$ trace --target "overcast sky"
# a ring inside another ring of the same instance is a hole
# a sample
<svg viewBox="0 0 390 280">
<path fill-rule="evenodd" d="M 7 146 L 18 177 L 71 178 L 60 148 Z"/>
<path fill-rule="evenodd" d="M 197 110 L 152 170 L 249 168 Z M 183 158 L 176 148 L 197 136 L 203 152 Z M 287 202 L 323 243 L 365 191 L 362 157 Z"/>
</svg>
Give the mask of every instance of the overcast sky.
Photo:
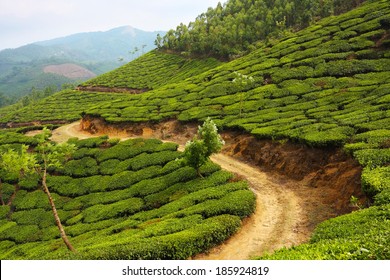
<svg viewBox="0 0 390 280">
<path fill-rule="evenodd" d="M 186 24 L 195 19 L 197 15 L 207 11 L 207 7 L 216 7 L 218 2 L 224 3 L 224 0 L 0 0 L 0 50 L 7 48 L 15 48 L 33 42 L 55 38 L 81 32 L 100 31 L 106 31 L 116 27 L 128 25 L 147 31 L 165 31 L 174 28 L 182 22 Z"/>
</svg>

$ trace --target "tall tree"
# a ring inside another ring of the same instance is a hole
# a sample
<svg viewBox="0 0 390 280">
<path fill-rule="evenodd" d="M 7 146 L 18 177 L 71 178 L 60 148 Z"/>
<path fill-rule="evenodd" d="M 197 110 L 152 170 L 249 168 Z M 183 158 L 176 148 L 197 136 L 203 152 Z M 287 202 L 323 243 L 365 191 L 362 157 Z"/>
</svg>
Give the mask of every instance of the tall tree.
<svg viewBox="0 0 390 280">
<path fill-rule="evenodd" d="M 51 132 L 46 128 L 44 128 L 43 133 L 39 135 L 38 140 L 38 145 L 36 149 L 39 155 L 40 164 L 35 168 L 36 172 L 41 176 L 43 189 L 47 196 L 51 207 L 56 224 L 60 232 L 61 237 L 69 250 L 73 252 L 77 252 L 76 251 L 70 242 L 66 234 L 57 211 L 54 200 L 47 185 L 47 175 L 48 169 L 53 167 L 58 168 L 62 167 L 65 161 L 68 160 L 75 149 L 75 146 L 67 143 L 57 144 L 53 144 L 49 139 Z"/>
<path fill-rule="evenodd" d="M 56 224 L 60 232 L 61 237 L 69 250 L 76 253 L 76 251 L 70 242 L 66 234 L 62 224 L 53 198 L 47 184 L 47 173 L 49 168 L 56 167 L 61 167 L 74 151 L 75 147 L 67 143 L 59 144 L 54 144 L 49 140 L 50 132 L 46 127 L 38 137 L 38 145 L 36 148 L 37 154 L 29 153 L 28 150 L 28 146 L 24 145 L 21 146 L 21 151 L 17 152 L 11 149 L 1 155 L 1 162 L 0 167 L 7 172 L 13 174 L 18 177 L 19 180 L 29 174 L 36 173 L 41 177 L 42 187 L 48 198 L 54 218 Z M 19 188 L 17 186 L 14 191 L 17 192 Z"/>
<path fill-rule="evenodd" d="M 185 51 L 195 54 L 208 55 L 212 55 L 224 58 L 234 57 L 251 49 L 251 46 L 258 41 L 266 39 L 271 36 L 278 36 L 283 33 L 285 29 L 291 29 L 298 30 L 307 26 L 313 21 L 329 15 L 347 11 L 357 6 L 365 0 L 255 0 L 229 0 L 224 5 L 218 4 L 216 8 L 210 8 L 204 13 L 198 16 L 195 21 L 190 23 L 188 27 L 182 24 L 177 27 L 176 31 L 172 30 L 164 36 L 164 43 L 160 48 L 170 49 L 178 51 Z"/>
</svg>

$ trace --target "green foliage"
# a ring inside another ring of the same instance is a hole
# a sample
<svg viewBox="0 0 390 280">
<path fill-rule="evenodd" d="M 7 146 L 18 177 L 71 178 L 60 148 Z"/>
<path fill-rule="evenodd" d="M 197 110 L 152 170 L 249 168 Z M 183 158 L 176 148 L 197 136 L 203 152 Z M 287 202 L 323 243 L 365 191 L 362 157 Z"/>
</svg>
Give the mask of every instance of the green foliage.
<svg viewBox="0 0 390 280">
<path fill-rule="evenodd" d="M 390 187 L 390 167 L 388 166 L 384 166 L 382 167 L 373 168 L 373 169 L 367 167 L 363 169 L 362 176 L 362 187 L 365 192 L 370 195 L 374 195 Z"/>
<path fill-rule="evenodd" d="M 85 177 L 99 174 L 99 168 L 97 164 L 96 160 L 90 157 L 84 157 L 84 158 L 77 160 L 72 160 L 67 162 L 64 166 L 64 174 L 69 176 L 76 177 Z"/>
<path fill-rule="evenodd" d="M 177 145 L 156 140 L 134 139 L 118 143 L 114 146 L 89 144 L 98 141 L 79 141 L 74 138 L 71 142 L 76 148 L 77 159 L 68 161 L 63 167 L 50 170 L 47 179 L 59 216 L 72 243 L 79 253 L 71 256 L 79 258 L 90 257 L 89 252 L 95 252 L 93 259 L 106 258 L 114 259 L 122 253 L 117 251 L 118 246 L 122 245 L 142 259 L 151 258 L 148 250 L 139 251 L 141 243 L 144 250 L 152 241 L 155 254 L 165 258 L 184 258 L 220 243 L 238 229 L 240 218 L 250 215 L 254 209 L 254 196 L 245 182 L 227 183 L 233 174 L 220 170 L 219 166 L 210 162 L 202 166 L 200 170 L 204 178 L 197 178 L 194 168 L 183 166 L 181 161 L 175 159 L 183 157 L 177 150 Z M 2 257 L 27 259 L 44 258 L 54 259 L 61 258 L 69 258 L 69 254 L 58 240 L 59 235 L 46 194 L 38 188 L 40 181 L 35 179 L 22 181 L 24 188 L 17 192 L 11 207 L 5 206 L 1 208 L 0 237 L 0 253 Z M 14 185 L 3 183 L 4 199 L 9 199 L 15 189 Z M 98 160 L 112 155 L 119 156 L 119 151 L 127 151 L 123 159 Z M 180 236 L 180 242 L 167 251 L 163 251 L 177 238 L 170 239 L 174 235 Z M 58 169 L 69 176 L 58 175 Z M 81 178 L 79 170 L 85 172 Z M 91 169 L 95 175 L 87 174 Z M 233 216 L 219 216 L 227 213 Z M 83 163 L 94 162 L 91 166 Z M 37 147 L 36 153 L 42 151 Z M 97 253 L 94 248 L 100 248 Z"/>
<path fill-rule="evenodd" d="M 302 259 L 306 260 L 317 259 L 340 260 L 359 260 L 363 259 L 368 260 L 385 260 L 390 258 L 389 244 L 389 229 L 390 205 L 386 204 L 378 207 L 374 206 L 332 219 L 324 222 L 319 225 L 311 238 L 310 243 L 286 249 L 279 250 L 273 255 L 268 254 L 263 256 L 262 259 Z"/>
<path fill-rule="evenodd" d="M 48 98 L 32 107 L 10 112 L 2 118 L 2 122 L 16 122 L 40 120 L 77 120 L 82 112 L 100 117 L 111 123 L 150 121 L 155 122 L 175 118 L 181 121 L 202 121 L 211 116 L 219 126 L 226 128 L 239 128 L 263 138 L 285 138 L 315 146 L 347 145 L 356 133 L 369 133 L 375 130 L 386 130 L 390 124 L 388 110 L 389 83 L 388 79 L 389 65 L 388 50 L 380 45 L 384 31 L 380 24 L 380 20 L 388 18 L 389 8 L 383 0 L 366 3 L 353 11 L 321 21 L 317 24 L 281 39 L 258 45 L 254 51 L 244 57 L 227 62 L 214 64 L 198 58 L 189 59 L 179 55 L 154 51 L 106 76 L 91 81 L 87 86 L 142 88 L 149 83 L 149 91 L 139 94 L 75 91 L 64 91 Z M 99 163 L 109 159 L 121 160 L 129 156 L 122 146 L 108 151 L 98 159 Z M 241 76 L 253 78 L 254 82 L 238 86 L 233 81 Z M 341 31 L 340 24 L 349 26 Z M 355 31 L 355 21 L 360 23 Z M 248 2 L 248 7 L 255 5 Z M 95 156 L 91 150 L 91 158 Z M 370 19 L 364 23 L 366 17 Z"/>
<path fill-rule="evenodd" d="M 199 127 L 198 131 L 198 135 L 199 139 L 203 140 L 203 142 L 207 150 L 205 156 L 208 157 L 215 153 L 217 153 L 221 151 L 222 147 L 224 144 L 222 137 L 218 134 L 218 130 L 216 124 L 210 119 L 212 118 L 207 118 L 203 124 L 203 125 Z"/>
<path fill-rule="evenodd" d="M 362 166 L 368 166 L 371 168 L 388 165 L 390 162 L 390 148 L 386 148 L 388 149 L 369 149 L 359 150 L 355 152 L 354 151 L 354 156 L 359 162 Z"/>
<path fill-rule="evenodd" d="M 22 145 L 19 152 L 10 149 L 5 153 L 1 154 L 0 168 L 11 174 L 13 174 L 18 177 L 22 178 L 27 175 L 35 173 L 35 168 L 37 164 L 35 155 L 33 155 L 27 152 L 28 146 Z"/>
<path fill-rule="evenodd" d="M 321 1 L 298 1 L 294 0 L 284 1 L 260 1 L 256 2 L 245 0 L 238 1 L 228 1 L 223 4 L 219 3 L 216 8 L 210 8 L 204 13 L 197 17 L 195 21 L 190 23 L 188 26 L 181 24 L 174 30 L 168 31 L 165 36 L 161 39 L 157 47 L 161 49 L 166 49 L 189 53 L 198 54 L 210 53 L 219 57 L 233 57 L 251 49 L 257 41 L 267 39 L 284 35 L 291 28 L 300 29 L 307 26 L 315 18 L 321 18 L 347 11 L 354 8 L 359 4 L 352 1 L 345 1 L 349 4 L 347 5 L 338 1 L 328 1 L 324 3 Z M 323 35 L 327 35 L 325 30 Z"/>
<path fill-rule="evenodd" d="M 80 140 L 76 138 L 70 139 L 69 139 L 68 143 L 73 144 L 79 148 L 95 148 L 100 146 L 108 142 L 108 136 L 101 136 L 99 137 L 83 139 Z"/>
<path fill-rule="evenodd" d="M 378 205 L 383 205 L 390 204 L 390 188 L 385 188 L 384 190 L 374 196 L 374 201 L 375 205 L 380 206 Z"/>
<path fill-rule="evenodd" d="M 206 155 L 207 151 L 207 148 L 202 140 L 195 139 L 186 143 L 184 155 L 185 163 L 190 166 L 194 168 L 195 170 L 199 170 L 200 167 L 207 162 L 208 158 Z"/>
<path fill-rule="evenodd" d="M 191 60 L 178 55 L 167 54 L 159 51 L 152 51 L 129 63 L 115 70 L 99 76 L 82 84 L 82 86 L 90 87 L 92 86 L 113 88 L 112 87 L 128 89 L 129 90 L 144 90 L 157 88 L 167 84 L 185 80 L 185 79 L 202 73 L 212 68 L 216 67 L 221 63 L 214 59 L 207 59 Z"/>
<path fill-rule="evenodd" d="M 200 167 L 206 163 L 211 155 L 218 152 L 222 149 L 224 142 L 220 135 L 218 134 L 218 130 L 214 122 L 209 118 L 207 118 L 203 125 L 198 128 L 197 136 L 195 136 L 193 140 L 186 143 L 185 149 L 183 157 L 186 164 L 194 168 L 200 176 Z"/>
<path fill-rule="evenodd" d="M 331 149 L 342 146 L 363 165 L 362 186 L 379 207 L 373 209 L 368 218 L 354 213 L 341 222 L 330 223 L 320 229 L 315 242 L 279 252 L 271 258 L 357 259 L 388 258 L 387 220 L 376 217 L 374 212 L 379 211 L 383 217 L 387 215 L 389 177 L 388 162 L 390 115 L 389 54 L 385 28 L 390 9 L 386 0 L 367 2 L 351 12 L 322 20 L 308 28 L 280 39 L 271 39 L 252 48 L 245 43 L 251 34 L 235 34 L 241 41 L 229 37 L 234 30 L 248 30 L 239 25 L 226 31 L 213 29 L 214 23 L 208 23 L 215 38 L 205 41 L 200 37 L 190 47 L 204 54 L 219 51 L 243 57 L 226 62 L 192 57 L 155 51 L 111 73 L 88 82 L 85 86 L 96 86 L 148 90 L 139 94 L 66 90 L 26 107 L 0 110 L 0 120 L 3 124 L 39 121 L 78 120 L 83 113 L 101 117 L 109 123 L 119 124 L 123 122 L 157 122 L 168 119 L 177 119 L 183 122 L 202 121 L 211 116 L 219 127 L 241 130 L 261 138 L 274 139 L 286 139 L 312 146 Z M 236 229 L 236 223 L 253 209 L 253 196 L 242 183 L 231 185 L 227 183 L 231 175 L 206 162 L 199 170 L 205 179 L 196 178 L 195 169 L 182 166 L 182 161 L 175 161 L 177 144 L 163 144 L 159 141 L 138 139 L 117 143 L 103 138 L 70 141 L 79 148 L 73 155 L 73 160 L 92 163 L 93 176 L 75 178 L 72 170 L 67 177 L 52 173 L 47 179 L 63 219 L 72 230 L 72 241 L 81 249 L 80 258 L 186 258 L 224 239 Z M 20 225 L 14 222 L 1 221 L 0 255 L 9 258 L 72 258 L 59 246 L 58 235 L 51 227 L 43 231 L 36 225 Z M 42 213 L 49 210 L 40 199 L 43 193 L 34 188 L 35 180 L 27 178 L 20 182 L 16 176 L 10 177 L 4 172 L 0 172 L 4 188 L 4 198 L 9 199 L 18 183 L 21 187 L 13 202 L 17 222 L 26 222 L 17 212 Z M 35 148 L 39 143 L 39 137 L 29 137 L 11 130 L 0 132 L 0 144 L 10 144 L 0 151 L 19 150 L 23 143 Z M 211 50 L 201 50 L 200 46 L 217 40 L 218 34 L 252 52 L 244 56 L 241 49 L 224 48 L 225 43 L 213 44 Z M 321 9 L 347 11 L 353 1 L 339 1 L 332 6 L 332 1 L 325 1 Z M 236 77 L 235 72 L 254 79 L 254 84 L 238 87 L 233 81 Z M 127 206 L 119 202 L 133 199 L 139 202 L 141 212 L 126 212 Z M 265 31 L 266 25 L 256 27 L 256 32 L 283 31 L 284 18 L 277 18 L 278 26 Z M 309 15 L 314 15 L 313 10 L 307 9 L 307 1 L 293 9 L 292 17 L 304 11 Z M 288 10 L 286 3 L 275 1 L 275 6 Z M 255 10 L 248 17 L 265 16 Z M 276 13 L 274 8 L 268 17 L 270 24 Z M 248 7 L 261 4 L 261 1 L 252 1 Z M 309 18 L 294 19 L 309 23 Z M 286 17 L 286 27 L 293 19 Z M 186 33 L 182 25 L 177 32 Z M 7 207 L 1 215 L 9 215 Z M 54 167 L 49 172 L 62 170 Z M 231 18 L 230 24 L 239 19 Z M 222 4 L 217 10 L 224 11 Z M 255 25 L 248 23 L 249 30 Z M 111 205 L 116 211 L 110 212 Z M 223 21 L 217 17 L 215 22 Z M 84 168 L 80 173 L 89 171 Z"/>
<path fill-rule="evenodd" d="M 116 217 L 127 216 L 141 210 L 143 206 L 143 201 L 139 198 L 131 198 L 126 200 L 122 200 L 111 204 L 103 205 L 98 204 L 90 207 L 86 209 L 82 212 L 83 218 L 83 222 L 87 223 L 91 223 L 103 220 L 111 219 Z"/>
<path fill-rule="evenodd" d="M 45 211 L 45 210 L 41 208 L 36 208 L 38 209 L 33 209 L 25 211 L 19 211 L 12 214 L 11 219 L 13 221 L 20 225 L 38 225 L 39 229 L 44 229 L 50 226 L 55 225 L 54 222 L 53 214 L 49 211 Z"/>
<path fill-rule="evenodd" d="M 83 259 L 149 259 L 153 260 L 164 259 L 188 259 L 189 257 L 208 249 L 218 244 L 237 231 L 240 224 L 239 218 L 234 216 L 226 215 L 223 215 L 207 219 L 193 227 L 171 234 L 142 240 L 126 239 L 120 242 L 113 242 L 113 241 L 83 249 L 80 254 Z"/>
<path fill-rule="evenodd" d="M 47 197 L 45 193 L 40 190 L 36 190 L 32 192 L 20 192 L 15 200 L 13 205 L 15 206 L 17 210 L 27 210 L 39 208 L 46 209 L 50 209 L 50 207 L 47 201 Z"/>
<path fill-rule="evenodd" d="M 0 218 L 1 220 L 5 220 L 10 210 L 10 206 L 6 205 L 2 205 L 2 207 L 0 207 Z"/>
</svg>

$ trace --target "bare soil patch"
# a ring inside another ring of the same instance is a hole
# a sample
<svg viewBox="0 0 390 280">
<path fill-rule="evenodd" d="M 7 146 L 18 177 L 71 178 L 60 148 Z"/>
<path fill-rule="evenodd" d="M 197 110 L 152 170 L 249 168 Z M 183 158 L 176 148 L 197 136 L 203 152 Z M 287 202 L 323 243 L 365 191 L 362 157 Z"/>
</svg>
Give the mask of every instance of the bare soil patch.
<svg viewBox="0 0 390 280">
<path fill-rule="evenodd" d="M 51 73 L 67 77 L 68 78 L 74 79 L 83 78 L 87 79 L 91 78 L 96 77 L 96 74 L 85 68 L 75 64 L 71 63 L 64 63 L 66 64 L 54 65 L 49 65 L 44 67 L 43 69 L 44 73 Z"/>
</svg>

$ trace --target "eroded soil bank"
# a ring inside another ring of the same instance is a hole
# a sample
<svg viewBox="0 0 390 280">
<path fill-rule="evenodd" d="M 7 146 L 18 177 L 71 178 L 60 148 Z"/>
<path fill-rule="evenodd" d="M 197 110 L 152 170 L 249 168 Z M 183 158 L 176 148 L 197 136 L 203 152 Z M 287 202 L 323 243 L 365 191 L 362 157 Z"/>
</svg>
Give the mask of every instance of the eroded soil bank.
<svg viewBox="0 0 390 280">
<path fill-rule="evenodd" d="M 352 195 L 364 201 L 365 197 L 361 190 L 360 181 L 361 169 L 357 163 L 339 149 L 317 149 L 294 143 L 255 139 L 254 137 L 240 132 L 226 131 L 221 133 L 226 142 L 223 153 L 213 156 L 212 160 L 219 164 L 225 169 L 235 173 L 240 177 L 246 179 L 257 196 L 257 208 L 255 213 L 244 220 L 241 230 L 223 244 L 206 253 L 193 257 L 197 259 L 246 259 L 284 247 L 288 247 L 308 241 L 313 230 L 322 221 L 354 210 L 350 203 L 350 199 Z M 102 135 L 124 139 L 133 137 L 154 138 L 175 142 L 182 146 L 197 132 L 197 124 L 181 123 L 175 120 L 168 121 L 157 124 L 149 123 L 127 124 L 110 124 L 99 118 L 86 116 L 79 122 L 61 127 L 53 132 L 53 140 L 60 142 L 65 141 L 70 137 L 87 138 Z"/>
</svg>

